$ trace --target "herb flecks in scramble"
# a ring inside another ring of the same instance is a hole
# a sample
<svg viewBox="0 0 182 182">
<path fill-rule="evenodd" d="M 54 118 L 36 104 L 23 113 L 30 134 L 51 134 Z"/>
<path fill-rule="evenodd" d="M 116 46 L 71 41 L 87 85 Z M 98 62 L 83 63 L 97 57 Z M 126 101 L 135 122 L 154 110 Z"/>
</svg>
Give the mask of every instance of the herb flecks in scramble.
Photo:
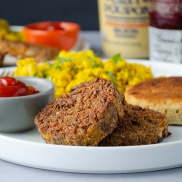
<svg viewBox="0 0 182 182">
<path fill-rule="evenodd" d="M 128 85 L 134 85 L 142 81 L 153 77 L 152 73 L 150 68 L 140 64 L 126 62 L 118 53 L 106 61 L 104 61 L 99 57 L 91 50 L 85 50 L 80 52 L 68 51 L 61 51 L 54 61 L 50 63 L 46 62 L 37 63 L 33 58 L 20 59 L 17 63 L 17 68 L 14 73 L 15 76 L 31 76 L 42 77 L 51 80 L 55 85 L 55 98 L 67 93 L 75 86 L 83 82 L 90 81 L 94 79 L 95 77 L 99 77 L 104 78 L 110 80 L 117 86 L 118 90 L 123 93 Z"/>
</svg>

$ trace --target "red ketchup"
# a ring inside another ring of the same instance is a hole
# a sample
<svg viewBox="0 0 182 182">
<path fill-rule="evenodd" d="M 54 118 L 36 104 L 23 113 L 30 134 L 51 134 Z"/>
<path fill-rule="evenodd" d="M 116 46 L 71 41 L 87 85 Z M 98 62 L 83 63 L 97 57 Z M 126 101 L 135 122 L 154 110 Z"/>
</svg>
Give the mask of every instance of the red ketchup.
<svg viewBox="0 0 182 182">
<path fill-rule="evenodd" d="M 10 97 L 23 96 L 35 94 L 40 92 L 38 91 L 34 88 L 32 86 L 28 86 L 24 83 L 12 77 L 4 76 L 6 77 L 0 77 L 0 97 Z"/>
<path fill-rule="evenodd" d="M 150 58 L 151 60 L 168 62 L 177 63 L 182 63 L 182 1 L 180 0 L 149 0 L 149 11 L 150 19 L 149 36 Z"/>
</svg>

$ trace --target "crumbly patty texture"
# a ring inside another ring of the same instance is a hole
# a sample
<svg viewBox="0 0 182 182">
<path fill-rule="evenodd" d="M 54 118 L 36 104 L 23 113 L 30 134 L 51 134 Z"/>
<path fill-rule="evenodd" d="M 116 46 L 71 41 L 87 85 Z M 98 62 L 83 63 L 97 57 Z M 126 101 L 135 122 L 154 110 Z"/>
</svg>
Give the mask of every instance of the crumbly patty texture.
<svg viewBox="0 0 182 182">
<path fill-rule="evenodd" d="M 70 95 L 64 95 L 46 105 L 46 107 L 39 112 L 35 118 L 35 122 L 43 138 L 47 143 L 67 145 L 92 146 L 95 146 L 105 137 L 113 131 L 116 127 L 118 123 L 119 118 L 122 118 L 124 114 L 123 104 L 124 102 L 124 95 L 118 92 L 114 84 L 110 81 L 103 79 L 97 78 L 93 81 L 87 82 L 82 83 L 71 90 Z"/>
<path fill-rule="evenodd" d="M 149 109 L 138 107 L 140 106 L 131 105 L 126 103 L 124 107 L 124 118 L 119 120 L 117 128 L 110 134 L 103 139 L 99 144 L 99 146 L 126 146 L 137 145 L 154 144 L 159 142 L 163 140 L 163 138 L 168 136 L 169 135 L 168 128 L 167 120 L 166 120 L 165 116 L 158 112 Z"/>
<path fill-rule="evenodd" d="M 146 107 L 160 112 L 166 116 L 169 125 L 170 124 L 181 125 L 182 123 L 182 77 L 169 77 L 165 78 L 156 78 L 145 81 L 142 82 L 134 86 L 128 87 L 125 92 L 125 97 L 127 102 L 131 104 L 138 105 L 142 107 Z"/>
</svg>

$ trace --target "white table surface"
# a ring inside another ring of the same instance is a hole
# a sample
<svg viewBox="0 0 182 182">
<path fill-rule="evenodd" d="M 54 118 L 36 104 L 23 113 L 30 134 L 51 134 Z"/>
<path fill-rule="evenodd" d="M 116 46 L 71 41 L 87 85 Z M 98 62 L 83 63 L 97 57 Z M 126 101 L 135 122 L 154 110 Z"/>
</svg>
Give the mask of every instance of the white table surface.
<svg viewBox="0 0 182 182">
<path fill-rule="evenodd" d="M 157 181 L 164 182 L 170 182 L 172 181 L 177 182 L 181 182 L 182 180 L 182 167 L 173 169 L 158 171 L 141 173 L 125 174 L 81 174 L 61 172 L 51 171 L 32 168 L 23 166 L 0 160 L 0 182 L 43 182 L 49 182 L 60 181 L 65 182 L 63 181 L 70 182 L 81 182 L 85 181 L 90 182 L 112 182 L 110 181 L 119 182 L 159 182 Z M 91 49 L 98 53 L 99 56 L 104 57 L 105 57 L 103 52 L 101 48 L 100 36 L 98 31 L 83 31 L 85 32 L 81 32 L 80 36 L 88 40 L 91 44 Z M 31 155 L 31 152 L 27 155 Z"/>
</svg>

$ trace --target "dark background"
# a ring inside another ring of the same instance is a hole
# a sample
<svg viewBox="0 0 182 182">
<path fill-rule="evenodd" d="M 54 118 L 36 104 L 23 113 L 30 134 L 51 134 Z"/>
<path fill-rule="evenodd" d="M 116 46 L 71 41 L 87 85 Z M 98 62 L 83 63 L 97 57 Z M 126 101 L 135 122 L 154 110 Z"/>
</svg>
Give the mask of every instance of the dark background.
<svg viewBox="0 0 182 182">
<path fill-rule="evenodd" d="M 99 28 L 98 17 L 98 11 L 97 0 L 0 0 L 0 18 L 4 18 L 4 19 L 8 20 L 9 24 L 12 25 L 23 25 L 35 22 L 42 21 L 59 21 L 57 20 L 75 22 L 80 24 L 82 30 L 98 30 Z"/>
</svg>

